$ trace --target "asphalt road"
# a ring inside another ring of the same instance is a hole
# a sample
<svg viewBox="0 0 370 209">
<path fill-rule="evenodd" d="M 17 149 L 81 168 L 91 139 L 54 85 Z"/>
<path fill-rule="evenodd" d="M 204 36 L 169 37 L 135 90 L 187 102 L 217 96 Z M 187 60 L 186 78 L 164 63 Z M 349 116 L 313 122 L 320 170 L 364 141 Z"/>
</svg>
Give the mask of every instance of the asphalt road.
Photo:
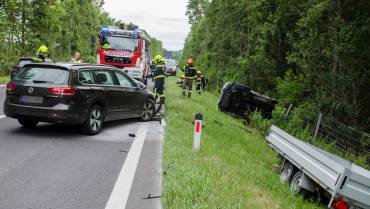
<svg viewBox="0 0 370 209">
<path fill-rule="evenodd" d="M 140 134 L 145 137 L 140 153 L 130 149 L 137 137 L 129 137 L 129 133 L 138 135 L 138 128 L 144 124 L 135 119 L 107 123 L 102 133 L 96 136 L 88 136 L 81 134 L 79 127 L 74 126 L 58 125 L 42 123 L 33 130 L 28 130 L 21 127 L 16 120 L 9 118 L 1 118 L 3 114 L 3 102 L 5 98 L 5 87 L 0 87 L 0 209 L 106 209 L 108 200 L 114 196 L 121 198 L 122 194 L 112 192 L 116 184 L 118 188 L 128 188 L 129 193 L 127 199 L 127 203 L 118 207 L 129 209 L 155 209 L 160 208 L 161 168 L 162 145 L 163 139 L 163 130 L 159 122 L 151 122 L 147 123 L 148 128 L 146 132 Z M 139 157 L 132 184 L 118 184 L 118 177 L 127 171 L 121 171 L 126 163 L 132 166 L 133 162 L 126 162 L 127 155 L 135 155 L 136 153 Z"/>
</svg>

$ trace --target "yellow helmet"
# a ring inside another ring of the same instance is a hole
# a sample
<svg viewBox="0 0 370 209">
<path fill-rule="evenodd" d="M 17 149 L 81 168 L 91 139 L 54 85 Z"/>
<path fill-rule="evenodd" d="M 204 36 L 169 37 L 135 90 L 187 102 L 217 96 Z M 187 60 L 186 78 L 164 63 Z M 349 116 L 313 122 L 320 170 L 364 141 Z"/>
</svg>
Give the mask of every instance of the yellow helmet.
<svg viewBox="0 0 370 209">
<path fill-rule="evenodd" d="M 48 52 L 48 48 L 44 45 L 43 45 L 39 47 L 38 52 L 39 53 L 47 54 L 46 53 Z"/>
<path fill-rule="evenodd" d="M 156 55 L 154 59 L 157 64 L 159 63 L 163 63 L 165 61 L 164 58 L 160 55 Z"/>
<path fill-rule="evenodd" d="M 202 72 L 201 71 L 197 71 L 197 74 L 202 74 Z"/>
<path fill-rule="evenodd" d="M 184 79 L 185 77 L 185 75 L 181 75 L 180 78 Z"/>
</svg>

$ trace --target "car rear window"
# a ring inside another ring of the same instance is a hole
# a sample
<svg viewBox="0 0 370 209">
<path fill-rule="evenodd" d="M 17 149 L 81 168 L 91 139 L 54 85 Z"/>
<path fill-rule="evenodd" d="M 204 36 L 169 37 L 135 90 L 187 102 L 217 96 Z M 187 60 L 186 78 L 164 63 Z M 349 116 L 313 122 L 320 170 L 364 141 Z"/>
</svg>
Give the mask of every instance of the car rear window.
<svg viewBox="0 0 370 209">
<path fill-rule="evenodd" d="M 59 68 L 47 67 L 35 67 L 31 66 L 33 67 L 27 67 L 20 73 L 14 78 L 14 80 L 19 81 L 32 81 L 36 83 L 47 83 L 60 84 L 64 84 L 68 83 L 69 71 L 64 69 Z"/>
</svg>

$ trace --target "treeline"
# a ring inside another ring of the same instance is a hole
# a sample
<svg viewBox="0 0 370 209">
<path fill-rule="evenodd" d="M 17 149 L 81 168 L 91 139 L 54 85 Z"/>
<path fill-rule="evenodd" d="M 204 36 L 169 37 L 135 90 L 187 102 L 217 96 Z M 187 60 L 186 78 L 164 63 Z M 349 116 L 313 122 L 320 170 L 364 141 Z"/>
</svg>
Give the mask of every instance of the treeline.
<svg viewBox="0 0 370 209">
<path fill-rule="evenodd" d="M 95 58 L 95 46 L 91 46 L 92 37 L 96 36 L 97 32 L 102 24 L 111 24 L 115 21 L 106 13 L 102 12 L 103 1 L 91 0 L 1 0 L 0 7 L 0 40 L 2 44 L 0 46 L 0 72 L 3 74 L 7 73 L 20 56 L 34 56 L 38 47 L 42 44 L 48 46 L 50 55 L 54 59 L 68 60 L 72 55 L 75 50 L 79 50 L 86 61 L 93 61 Z"/>
<path fill-rule="evenodd" d="M 162 41 L 161 41 L 157 39 L 152 37 L 150 41 L 151 42 L 150 45 L 150 53 L 153 59 L 155 57 L 153 56 L 159 55 L 157 54 L 162 55 L 163 55 L 164 50 Z"/>
<path fill-rule="evenodd" d="M 192 29 L 186 40 L 182 61 L 189 57 L 193 57 L 196 61 L 196 65 L 205 72 L 214 86 L 221 88 L 224 82 L 232 80 L 243 83 L 262 93 L 276 97 L 279 101 L 279 107 L 285 107 L 292 104 L 302 112 L 322 112 L 327 116 L 333 116 L 337 121 L 369 131 L 370 125 L 370 1 L 366 0 L 238 0 L 231 1 L 224 0 L 189 0 L 187 13 Z"/>
<path fill-rule="evenodd" d="M 110 17 L 108 13 L 103 12 L 102 8 L 104 4 L 104 0 L 0 0 L 0 75 L 8 74 L 11 68 L 20 56 L 34 56 L 38 48 L 42 44 L 48 46 L 51 58 L 56 60 L 63 61 L 68 61 L 76 49 L 81 52 L 82 58 L 85 62 L 96 62 L 96 57 L 97 41 L 97 34 L 101 26 L 115 25 L 118 26 L 122 25 L 122 21 L 118 21 Z M 156 52 L 163 52 L 162 45 L 159 40 L 153 39 L 154 44 L 151 49 Z"/>
</svg>

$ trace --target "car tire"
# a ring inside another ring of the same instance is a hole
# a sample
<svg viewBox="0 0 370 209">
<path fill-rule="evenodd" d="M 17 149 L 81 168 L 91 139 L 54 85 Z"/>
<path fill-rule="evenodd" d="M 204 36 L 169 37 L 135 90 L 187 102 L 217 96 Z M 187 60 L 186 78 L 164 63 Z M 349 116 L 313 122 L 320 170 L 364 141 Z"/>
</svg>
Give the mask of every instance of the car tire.
<svg viewBox="0 0 370 209">
<path fill-rule="evenodd" d="M 155 114 L 155 104 L 153 100 L 149 98 L 148 98 L 145 103 L 144 103 L 142 112 L 140 116 L 141 121 L 146 122 L 151 121 L 153 118 Z"/>
<path fill-rule="evenodd" d="M 39 121 L 27 119 L 18 119 L 18 121 L 23 127 L 28 128 L 35 128 L 36 126 L 39 122 Z"/>
<path fill-rule="evenodd" d="M 102 109 L 100 106 L 96 105 L 95 105 L 91 107 L 89 111 L 85 122 L 83 126 L 84 131 L 88 134 L 91 135 L 95 135 L 101 132 L 103 125 L 104 118 L 104 114 Z"/>
</svg>

